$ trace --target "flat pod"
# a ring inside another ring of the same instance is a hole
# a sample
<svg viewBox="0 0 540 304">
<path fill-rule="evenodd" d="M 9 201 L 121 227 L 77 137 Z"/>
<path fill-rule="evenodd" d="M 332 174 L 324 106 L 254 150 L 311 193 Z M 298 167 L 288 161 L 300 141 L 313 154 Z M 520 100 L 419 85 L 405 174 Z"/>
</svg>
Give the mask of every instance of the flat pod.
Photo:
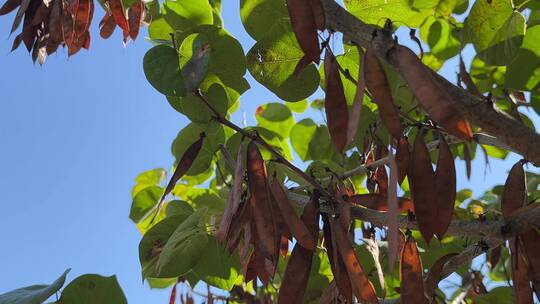
<svg viewBox="0 0 540 304">
<path fill-rule="evenodd" d="M 398 181 L 400 185 L 402 183 L 407 174 L 410 162 L 410 146 L 406 137 L 400 137 L 397 144 L 396 153 L 395 157 L 399 172 L 398 173 Z"/>
<path fill-rule="evenodd" d="M 94 9 L 94 5 L 93 0 L 78 0 L 74 8 L 74 14 L 75 18 L 74 23 L 74 34 L 76 37 L 80 37 L 84 35 L 88 30 L 92 20 Z"/>
<path fill-rule="evenodd" d="M 521 243 L 520 237 L 515 237 L 509 240 L 510 251 L 512 259 L 511 264 L 511 275 L 513 284 L 512 284 L 515 303 L 524 304 L 533 304 L 533 296 L 532 289 L 530 285 L 529 278 L 527 263 L 525 256 L 522 252 Z"/>
<path fill-rule="evenodd" d="M 7 14 L 11 12 L 17 8 L 21 3 L 21 0 L 7 0 L 2 6 L 0 9 L 0 16 Z"/>
<path fill-rule="evenodd" d="M 401 267 L 400 265 L 401 285 L 400 290 L 402 303 L 429 303 L 424 295 L 424 285 L 422 276 L 423 270 L 421 261 L 416 242 L 412 236 L 408 236 L 401 252 Z"/>
<path fill-rule="evenodd" d="M 140 26 L 143 20 L 144 16 L 144 3 L 141 1 L 136 1 L 129 10 L 128 13 L 129 37 L 134 41 L 135 41 L 139 33 Z"/>
<path fill-rule="evenodd" d="M 519 209 L 523 207 L 526 200 L 526 194 L 527 196 L 526 188 L 525 175 L 521 161 L 516 162 L 511 169 L 505 182 L 504 188 L 501 199 L 501 208 L 504 219 L 510 217 L 512 213 Z"/>
<path fill-rule="evenodd" d="M 273 196 L 279 210 L 275 210 L 280 212 L 286 225 L 288 226 L 292 236 L 296 238 L 297 242 L 303 247 L 309 250 L 314 250 L 316 245 L 315 240 L 310 234 L 307 228 L 302 221 L 298 218 L 294 209 L 289 200 L 285 191 L 280 183 L 276 178 L 271 184 L 271 192 Z"/>
<path fill-rule="evenodd" d="M 390 56 L 409 87 L 412 91 L 421 106 L 430 116 L 433 120 L 439 124 L 452 135 L 469 140 L 472 140 L 472 131 L 469 123 L 453 105 L 448 93 L 444 91 L 432 74 L 433 72 L 421 62 L 417 55 L 408 48 L 398 45 L 390 51 Z"/>
<path fill-rule="evenodd" d="M 424 141 L 425 134 L 424 130 L 419 130 L 414 143 L 409 174 L 411 186 L 412 199 L 414 203 L 416 219 L 418 223 L 420 231 L 425 240 L 429 243 L 438 226 L 438 220 L 435 215 L 437 214 L 437 207 L 435 189 L 435 173 L 434 173 L 429 152 Z"/>
<path fill-rule="evenodd" d="M 369 280 L 360 263 L 357 257 L 345 226 L 340 223 L 340 221 L 335 221 L 331 224 L 332 226 L 333 238 L 335 238 L 339 254 L 340 255 L 350 279 L 352 288 L 356 298 L 362 303 L 379 303 L 373 285 Z"/>
<path fill-rule="evenodd" d="M 100 32 L 100 36 L 105 39 L 108 39 L 113 33 L 116 27 L 116 23 L 114 19 L 111 15 L 106 14 L 100 22 L 99 26 Z"/>
<path fill-rule="evenodd" d="M 376 210 L 381 211 L 388 211 L 388 203 L 386 195 L 380 194 L 368 193 L 370 194 L 357 194 L 346 198 L 347 201 L 353 204 L 363 206 L 367 208 Z M 403 197 L 398 197 L 398 210 L 400 213 L 415 212 L 414 205 L 411 199 Z"/>
<path fill-rule="evenodd" d="M 299 43 L 307 58 L 311 61 L 318 64 L 319 63 L 320 49 L 317 33 L 317 23 L 315 15 L 312 9 L 312 5 L 310 0 L 286 0 L 288 10 L 291 21 L 292 28 L 297 40 Z"/>
<path fill-rule="evenodd" d="M 338 251 L 337 243 L 333 236 L 333 228 L 330 222 L 330 218 L 326 215 L 322 215 L 323 224 L 324 244 L 336 285 L 340 295 L 346 300 L 346 303 L 352 303 L 352 289 L 351 282 L 347 273 L 345 265 Z"/>
<path fill-rule="evenodd" d="M 435 233 L 440 240 L 447 231 L 452 219 L 456 195 L 456 173 L 454 159 L 449 146 L 442 134 L 440 134 L 439 145 L 439 153 L 435 175 L 435 180 L 437 199 L 438 226 Z"/>
<path fill-rule="evenodd" d="M 276 262 L 277 256 L 275 256 L 279 240 L 275 239 L 275 231 L 273 213 L 267 186 L 267 173 L 263 158 L 255 142 L 251 141 L 248 145 L 247 156 L 247 173 L 249 190 L 251 197 L 250 202 L 253 216 L 252 219 L 255 224 L 255 233 L 260 240 L 255 245 L 261 250 L 264 257 Z"/>
<path fill-rule="evenodd" d="M 540 295 L 540 236 L 537 231 L 534 229 L 526 232 L 519 237 L 522 241 L 522 251 L 525 255 L 528 262 L 529 277 L 532 282 L 535 292 L 538 298 Z"/>
<path fill-rule="evenodd" d="M 398 110 L 393 100 L 388 82 L 382 66 L 378 59 L 369 47 L 366 52 L 365 59 L 364 77 L 365 79 L 367 89 L 371 92 L 375 102 L 378 106 L 379 114 L 384 125 L 392 136 L 397 139 L 401 137 L 403 132 L 403 127 L 401 124 Z"/>
<path fill-rule="evenodd" d="M 284 273 L 281 285 L 278 295 L 278 303 L 303 303 L 303 300 L 311 269 L 313 256 L 315 248 L 309 250 L 297 243 L 293 250 Z M 310 237 L 316 238 L 318 234 L 319 228 L 318 224 L 319 220 L 317 204 L 312 196 L 312 198 L 305 208 L 302 217 L 302 222 L 305 227 L 308 227 L 309 231 Z"/>
<path fill-rule="evenodd" d="M 129 33 L 129 26 L 121 0 L 108 0 L 112 15 L 117 25 L 125 32 Z"/>
<path fill-rule="evenodd" d="M 433 302 L 434 295 L 438 285 L 442 278 L 442 272 L 445 264 L 452 258 L 458 254 L 455 253 L 451 253 L 443 256 L 436 260 L 433 264 L 429 270 L 424 282 L 425 290 L 425 295 L 429 302 L 429 304 Z"/>
<path fill-rule="evenodd" d="M 326 94 L 325 99 L 325 111 L 327 119 L 327 124 L 331 139 L 338 151 L 342 152 L 347 144 L 347 135 L 346 131 L 348 127 L 348 109 L 344 93 L 344 89 L 335 57 L 328 49 L 325 53 L 324 65 L 325 75 L 325 90 Z"/>
</svg>

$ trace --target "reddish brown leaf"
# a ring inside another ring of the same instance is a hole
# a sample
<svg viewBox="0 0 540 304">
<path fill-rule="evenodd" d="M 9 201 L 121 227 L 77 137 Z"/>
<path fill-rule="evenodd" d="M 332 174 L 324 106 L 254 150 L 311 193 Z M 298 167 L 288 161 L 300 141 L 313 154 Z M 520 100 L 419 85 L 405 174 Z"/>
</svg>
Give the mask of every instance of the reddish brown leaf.
<svg viewBox="0 0 540 304">
<path fill-rule="evenodd" d="M 257 277 L 266 285 L 269 281 L 271 276 L 269 272 L 268 273 L 268 268 L 266 264 L 268 260 L 256 250 L 255 250 L 250 257 L 249 261 L 247 265 L 247 269 L 245 271 L 245 281 L 246 283 L 256 279 Z"/>
<path fill-rule="evenodd" d="M 143 18 L 144 6 L 144 5 L 143 1 L 136 1 L 128 12 L 129 32 L 130 38 L 134 41 L 135 41 L 138 35 L 140 26 Z"/>
<path fill-rule="evenodd" d="M 76 37 L 80 37 L 84 36 L 86 32 L 87 32 L 92 20 L 94 8 L 93 0 L 79 0 L 75 2 L 74 9 L 74 34 Z"/>
<path fill-rule="evenodd" d="M 288 227 L 293 236 L 302 247 L 309 250 L 313 250 L 316 246 L 316 241 L 310 234 L 307 228 L 302 221 L 298 218 L 294 209 L 289 200 L 285 191 L 280 183 L 277 179 L 274 179 L 271 185 L 270 189 L 276 203 L 282 216 L 284 221 Z"/>
<path fill-rule="evenodd" d="M 399 71 L 412 91 L 422 107 L 430 116 L 435 121 L 439 124 L 451 134 L 468 140 L 472 140 L 472 131 L 469 123 L 453 105 L 450 97 L 434 77 L 433 71 L 424 65 L 416 55 L 408 48 L 398 45 L 391 50 L 390 57 L 394 60 Z"/>
<path fill-rule="evenodd" d="M 360 64 L 356 91 L 353 103 L 350 110 L 347 131 L 347 144 L 351 144 L 353 141 L 356 135 L 360 118 L 361 111 L 363 104 L 364 93 L 366 85 L 365 82 L 364 68 L 365 64 L 365 57 L 362 48 L 359 47 Z"/>
<path fill-rule="evenodd" d="M 392 136 L 397 139 L 401 137 L 403 132 L 403 127 L 400 121 L 398 109 L 393 100 L 387 78 L 381 64 L 376 56 L 369 47 L 365 56 L 365 63 L 364 74 L 367 89 L 371 92 L 375 103 L 378 105 L 379 114 L 384 125 Z"/>
<path fill-rule="evenodd" d="M 186 150 L 179 161 L 171 178 L 168 183 L 162 196 L 161 195 L 160 204 L 164 199 L 174 188 L 176 184 L 184 175 L 188 171 L 198 155 L 201 149 L 205 137 L 205 133 L 201 133 L 199 139 L 190 145 Z"/>
<path fill-rule="evenodd" d="M 231 222 L 228 232 L 225 239 L 225 248 L 231 253 L 235 250 L 239 243 L 242 236 L 244 237 L 244 248 L 239 249 L 245 249 L 243 253 L 247 255 L 252 236 L 250 222 L 252 215 L 251 205 L 248 201 L 244 203 L 241 203 L 237 211 L 233 216 L 235 220 Z M 247 232 L 250 235 L 246 235 Z"/>
<path fill-rule="evenodd" d="M 442 134 L 440 134 L 439 145 L 439 153 L 435 175 L 435 190 L 437 194 L 437 225 L 435 233 L 440 240 L 447 231 L 452 219 L 456 195 L 456 175 L 454 159 L 449 146 Z"/>
<path fill-rule="evenodd" d="M 336 242 L 333 237 L 333 228 L 331 224 L 328 216 L 324 215 L 322 216 L 323 224 L 324 244 L 330 264 L 333 275 L 340 295 L 345 299 L 346 303 L 352 303 L 352 288 L 350 279 L 343 261 L 340 256 Z"/>
<path fill-rule="evenodd" d="M 348 109 L 346 101 L 342 82 L 335 57 L 328 49 L 325 54 L 324 64 L 325 78 L 325 88 L 326 92 L 325 103 L 325 110 L 327 118 L 327 124 L 331 139 L 338 151 L 342 152 L 347 143 L 347 139 Z"/>
<path fill-rule="evenodd" d="M 277 261 L 277 256 L 274 256 L 278 250 L 279 239 L 275 239 L 276 234 L 274 224 L 273 213 L 267 186 L 267 174 L 264 162 L 256 143 L 252 141 L 249 143 L 247 153 L 247 173 L 249 189 L 251 196 L 250 203 L 252 207 L 253 216 L 252 220 L 255 222 L 256 232 L 259 241 L 254 245 L 260 249 L 264 257 L 272 261 Z"/>
<path fill-rule="evenodd" d="M 434 190 L 436 185 L 435 182 L 435 174 L 433 169 L 429 152 L 425 144 L 424 139 L 425 132 L 422 128 L 417 134 L 413 148 L 410 170 L 409 174 L 412 198 L 414 203 L 416 219 L 421 233 L 428 244 L 438 227 L 438 220 L 436 216 L 437 212 L 436 194 Z"/>
<path fill-rule="evenodd" d="M 124 8 L 123 8 L 121 0 L 108 0 L 112 15 L 117 25 L 125 32 L 129 33 L 129 27 Z"/>
<path fill-rule="evenodd" d="M 346 198 L 346 200 L 356 205 L 360 205 L 370 209 L 381 211 L 388 211 L 388 204 L 386 195 L 370 193 L 371 194 L 359 194 Z M 400 213 L 415 212 L 413 201 L 407 198 L 401 197 L 398 200 L 398 210 Z"/>
<path fill-rule="evenodd" d="M 401 265 L 400 269 L 401 279 L 400 278 L 401 283 L 400 290 L 402 303 L 428 303 L 428 302 L 424 294 L 424 284 L 422 276 L 423 272 L 422 264 L 416 242 L 412 236 L 408 236 L 401 252 Z"/>
<path fill-rule="evenodd" d="M 315 15 L 312 9 L 312 5 L 309 0 L 286 0 L 288 10 L 293 31 L 300 46 L 308 58 L 313 62 L 319 64 L 319 57 L 321 52 L 317 34 L 317 23 Z"/>
<path fill-rule="evenodd" d="M 510 217 L 512 213 L 524 206 L 526 199 L 527 195 L 526 188 L 525 175 L 521 161 L 514 164 L 509 173 L 505 183 L 504 188 L 501 199 L 501 208 L 504 219 Z"/>
<path fill-rule="evenodd" d="M 11 12 L 17 8 L 21 3 L 21 0 L 7 0 L 2 6 L 0 9 L 0 16 L 7 14 Z"/>
<path fill-rule="evenodd" d="M 176 292 L 177 284 L 174 284 L 174 285 L 171 291 L 169 299 L 169 304 L 175 304 L 176 298 Z"/>
<path fill-rule="evenodd" d="M 116 27 L 116 23 L 112 15 L 105 14 L 99 25 L 100 31 L 100 35 L 102 38 L 107 39 L 112 35 Z"/>
<path fill-rule="evenodd" d="M 220 226 L 216 234 L 216 239 L 220 242 L 225 242 L 225 239 L 228 234 L 229 228 L 233 219 L 233 216 L 236 214 L 241 201 L 243 180 L 244 177 L 245 167 L 244 153 L 243 144 L 240 144 L 238 149 L 235 167 L 234 178 L 233 185 L 229 192 L 226 206 L 223 213 Z"/>
<path fill-rule="evenodd" d="M 399 170 L 398 177 L 398 181 L 400 185 L 402 183 L 407 174 L 410 162 L 410 146 L 406 137 L 399 138 L 396 150 L 396 154 L 395 158 Z"/>
<path fill-rule="evenodd" d="M 61 0 L 53 0 L 52 5 L 51 12 L 49 16 L 49 21 L 48 25 L 49 27 L 50 39 L 53 44 L 58 44 L 62 42 L 62 20 L 61 15 L 62 13 Z"/>
<path fill-rule="evenodd" d="M 344 263 L 351 282 L 352 288 L 356 298 L 363 303 L 378 303 L 377 297 L 373 286 L 364 271 L 357 257 L 352 243 L 348 236 L 348 232 L 342 224 L 338 221 L 334 221 L 334 223 L 331 222 L 332 228 L 333 238 L 335 238 L 339 253 Z"/>
<path fill-rule="evenodd" d="M 303 303 L 304 294 L 306 289 L 311 269 L 314 247 L 310 250 L 297 243 L 293 250 L 290 258 L 286 267 L 278 297 L 278 303 Z M 317 196 L 312 198 L 305 208 L 302 217 L 302 222 L 305 227 L 307 227 L 310 237 L 314 239 L 317 237 L 319 229 L 319 221 Z"/>
<path fill-rule="evenodd" d="M 425 295 L 429 303 L 432 303 L 434 295 L 439 283 L 442 278 L 442 271 L 445 264 L 448 261 L 453 257 L 457 255 L 456 253 L 451 253 L 443 256 L 436 260 L 431 267 L 424 282 L 425 290 Z"/>
</svg>

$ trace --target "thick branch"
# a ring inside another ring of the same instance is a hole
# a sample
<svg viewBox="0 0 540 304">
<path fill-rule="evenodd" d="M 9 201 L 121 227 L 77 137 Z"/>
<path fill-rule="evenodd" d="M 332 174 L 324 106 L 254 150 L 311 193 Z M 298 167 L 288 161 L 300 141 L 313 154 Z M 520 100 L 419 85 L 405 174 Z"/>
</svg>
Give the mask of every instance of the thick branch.
<svg viewBox="0 0 540 304">
<path fill-rule="evenodd" d="M 453 105 L 474 125 L 481 128 L 485 132 L 497 137 L 498 141 L 509 147 L 536 165 L 540 165 L 540 135 L 512 117 L 498 109 L 490 103 L 452 84 L 442 76 L 434 73 L 443 89 L 445 89 L 453 101 Z M 321 0 L 325 15 L 327 28 L 342 33 L 355 43 L 363 47 L 372 46 L 378 57 L 385 60 L 390 64 L 395 65 L 396 59 L 391 57 L 396 53 L 387 52 L 395 46 L 395 42 L 389 34 L 379 28 L 364 23 L 356 18 L 333 0 Z"/>
</svg>

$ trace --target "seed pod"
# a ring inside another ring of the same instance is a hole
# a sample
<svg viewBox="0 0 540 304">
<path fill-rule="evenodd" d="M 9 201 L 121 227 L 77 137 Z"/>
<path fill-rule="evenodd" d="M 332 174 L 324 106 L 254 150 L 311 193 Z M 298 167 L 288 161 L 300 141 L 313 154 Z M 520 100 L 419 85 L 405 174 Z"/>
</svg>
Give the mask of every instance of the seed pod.
<svg viewBox="0 0 540 304">
<path fill-rule="evenodd" d="M 319 64 L 319 57 L 321 52 L 317 34 L 317 27 L 316 18 L 312 9 L 312 5 L 309 0 L 286 0 L 288 10 L 293 31 L 300 46 L 308 58 L 313 62 Z"/>
<path fill-rule="evenodd" d="M 410 146 L 406 137 L 399 137 L 398 144 L 396 150 L 396 154 L 395 159 L 399 170 L 398 175 L 398 180 L 399 184 L 403 184 L 402 183 L 407 174 L 410 162 Z"/>
<path fill-rule="evenodd" d="M 428 302 L 424 294 L 424 285 L 422 275 L 423 271 L 422 264 L 416 242 L 412 236 L 408 236 L 401 252 L 401 265 L 400 269 L 401 279 L 400 278 L 401 283 L 400 290 L 402 303 L 416 303 L 420 304 Z"/>
<path fill-rule="evenodd" d="M 325 82 L 325 89 L 326 93 L 325 102 L 325 111 L 327 118 L 327 124 L 331 139 L 338 151 L 342 152 L 347 144 L 347 135 L 346 131 L 348 127 L 348 110 L 342 82 L 335 57 L 330 51 L 326 51 L 324 60 Z"/>
<path fill-rule="evenodd" d="M 441 133 L 439 141 L 439 153 L 435 175 L 435 187 L 437 195 L 437 222 L 438 224 L 435 233 L 440 240 L 447 231 L 452 219 L 456 195 L 456 175 L 454 159 L 447 143 Z"/>
</svg>

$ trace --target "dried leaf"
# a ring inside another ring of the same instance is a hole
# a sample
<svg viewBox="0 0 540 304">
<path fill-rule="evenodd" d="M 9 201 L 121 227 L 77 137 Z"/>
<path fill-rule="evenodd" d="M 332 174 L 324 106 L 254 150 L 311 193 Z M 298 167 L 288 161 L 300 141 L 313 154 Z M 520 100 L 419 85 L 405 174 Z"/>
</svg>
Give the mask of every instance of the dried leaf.
<svg viewBox="0 0 540 304">
<path fill-rule="evenodd" d="M 361 47 L 358 48 L 360 57 L 359 77 L 357 83 L 356 91 L 355 95 L 349 116 L 347 132 L 347 144 L 351 144 L 355 137 L 357 132 L 362 108 L 363 104 L 364 92 L 366 87 L 364 71 L 365 63 L 365 56 Z"/>
<path fill-rule="evenodd" d="M 430 116 L 435 121 L 439 124 L 451 134 L 468 140 L 472 140 L 472 131 L 469 123 L 453 105 L 451 99 L 447 93 L 433 76 L 433 71 L 424 65 L 416 55 L 408 48 L 398 45 L 391 50 L 390 57 L 396 60 L 396 66 L 422 107 Z"/>
<path fill-rule="evenodd" d="M 364 206 L 364 207 L 380 211 L 388 211 L 388 203 L 386 195 L 370 193 L 371 194 L 359 194 L 346 198 L 346 200 L 356 205 Z M 399 197 L 398 200 L 398 212 L 403 213 L 414 212 L 414 206 L 413 202 L 409 198 Z"/>
<path fill-rule="evenodd" d="M 458 254 L 454 253 L 451 253 L 443 256 L 436 260 L 431 267 L 428 272 L 426 278 L 424 282 L 425 290 L 425 295 L 429 303 L 433 302 L 434 295 L 439 283 L 442 278 L 442 273 L 445 263 Z"/>
<path fill-rule="evenodd" d="M 293 250 L 284 273 L 281 287 L 279 290 L 278 299 L 278 303 L 303 303 L 303 298 L 307 285 L 311 269 L 314 250 L 314 246 L 311 250 L 304 247 L 297 243 Z M 303 213 L 302 218 L 303 225 L 309 230 L 308 232 L 311 238 L 315 239 L 317 237 L 319 229 L 319 219 L 317 203 L 318 197 L 313 197 L 306 206 Z"/>
<path fill-rule="evenodd" d="M 401 137 L 403 132 L 403 127 L 401 124 L 398 110 L 393 100 L 390 89 L 389 84 L 382 66 L 378 59 L 371 49 L 369 47 L 366 52 L 364 74 L 367 89 L 371 92 L 375 103 L 378 105 L 379 114 L 384 125 L 392 136 L 397 139 Z"/>
<path fill-rule="evenodd" d="M 399 184 L 403 184 L 402 183 L 407 174 L 410 162 L 410 146 L 408 142 L 407 138 L 403 136 L 399 138 L 396 150 L 396 154 L 395 159 L 399 170 L 398 175 L 398 180 Z"/>
<path fill-rule="evenodd" d="M 435 190 L 437 194 L 437 225 L 435 233 L 439 239 L 442 239 L 447 230 L 452 220 L 454 207 L 456 196 L 456 173 L 454 159 L 449 146 L 442 134 L 440 134 L 439 145 L 439 153 L 435 175 Z"/>
<path fill-rule="evenodd" d="M 401 252 L 401 265 L 400 269 L 401 279 L 400 278 L 401 283 L 400 290 L 402 303 L 428 303 L 428 302 L 424 294 L 424 285 L 422 276 L 423 272 L 422 264 L 416 242 L 413 237 L 409 235 L 405 243 Z"/>
<path fill-rule="evenodd" d="M 286 2 L 294 34 L 302 49 L 308 58 L 313 62 L 319 64 L 320 48 L 317 33 L 317 23 L 315 15 L 312 9 L 312 5 L 309 0 L 287 0 Z"/>
<path fill-rule="evenodd" d="M 233 185 L 229 192 L 226 206 L 223 213 L 220 226 L 216 234 L 216 239 L 220 242 L 224 242 L 229 230 L 234 215 L 236 215 L 241 201 L 243 180 L 244 176 L 245 168 L 244 151 L 243 146 L 241 143 L 238 150 L 235 167 L 234 178 Z"/>
<path fill-rule="evenodd" d="M 435 174 L 433 169 L 429 152 L 425 144 L 424 139 L 425 134 L 424 130 L 419 130 L 414 143 L 409 174 L 412 198 L 414 203 L 416 219 L 421 233 L 425 240 L 429 243 L 438 226 L 438 219 L 434 216 L 437 212 L 436 194 L 434 190 L 436 185 L 435 182 Z"/>
<path fill-rule="evenodd" d="M 279 241 L 275 239 L 275 231 L 273 215 L 267 184 L 267 174 L 265 164 L 260 152 L 255 142 L 249 142 L 247 153 L 247 173 L 249 189 L 251 196 L 250 202 L 252 209 L 253 220 L 255 224 L 256 229 L 255 233 L 259 239 L 255 246 L 261 250 L 263 256 L 272 261 L 277 261 L 277 256 L 274 256 L 277 252 Z"/>
<path fill-rule="evenodd" d="M 347 130 L 348 118 L 348 110 L 342 82 L 335 57 L 328 49 L 325 54 L 324 64 L 325 76 L 325 88 L 326 92 L 325 103 L 325 111 L 327 119 L 327 124 L 332 141 L 337 149 L 341 153 L 347 144 L 347 135 L 343 130 Z"/>
<path fill-rule="evenodd" d="M 0 16 L 5 15 L 11 12 L 17 8 L 21 3 L 21 0 L 7 0 L 2 6 L 0 9 Z"/>
<path fill-rule="evenodd" d="M 313 250 L 316 246 L 316 241 L 309 232 L 307 228 L 304 224 L 296 215 L 296 213 L 288 198 L 286 193 L 279 181 L 276 179 L 274 179 L 271 185 L 270 189 L 276 203 L 282 216 L 284 221 L 288 227 L 293 236 L 302 247 L 309 250 Z"/>
</svg>

